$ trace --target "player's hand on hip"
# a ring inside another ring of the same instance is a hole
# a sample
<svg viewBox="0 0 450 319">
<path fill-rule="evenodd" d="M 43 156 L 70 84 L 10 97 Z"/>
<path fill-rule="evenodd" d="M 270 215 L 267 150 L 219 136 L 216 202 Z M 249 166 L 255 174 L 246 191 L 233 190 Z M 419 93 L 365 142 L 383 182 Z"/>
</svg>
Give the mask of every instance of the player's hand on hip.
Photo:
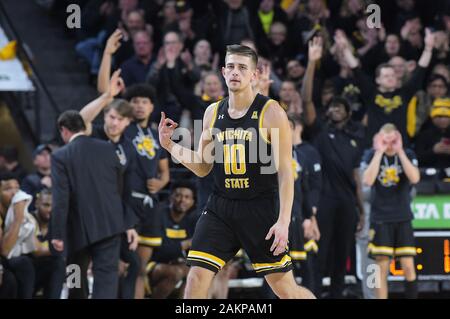
<svg viewBox="0 0 450 319">
<path fill-rule="evenodd" d="M 171 138 L 175 129 L 177 128 L 178 124 L 169 118 L 166 118 L 165 113 L 161 111 L 161 120 L 159 124 L 159 138 L 161 146 L 167 149 L 168 148 L 170 144 Z"/>
<path fill-rule="evenodd" d="M 54 238 L 51 242 L 53 246 L 56 251 L 61 252 L 64 250 L 64 242 L 61 240 L 55 239 Z"/>
<path fill-rule="evenodd" d="M 359 215 L 359 219 L 358 221 L 356 230 L 356 234 L 358 234 L 364 229 L 365 223 L 365 219 L 363 215 L 361 215 L 360 217 Z"/>
<path fill-rule="evenodd" d="M 319 241 L 321 236 L 316 217 L 312 217 L 312 231 L 313 235 L 312 239 L 316 241 Z"/>
<path fill-rule="evenodd" d="M 127 240 L 129 245 L 129 250 L 135 251 L 137 249 L 139 240 L 139 236 L 135 229 L 128 229 L 126 232 L 127 236 Z"/>
<path fill-rule="evenodd" d="M 268 240 L 274 236 L 274 240 L 272 245 L 270 249 L 274 256 L 280 255 L 282 253 L 286 251 L 286 249 L 288 241 L 288 231 L 289 223 L 285 223 L 279 220 L 271 227 L 265 239 Z"/>
<path fill-rule="evenodd" d="M 304 237 L 305 238 L 308 240 L 313 238 L 312 222 L 311 219 L 305 219 L 302 224 L 303 229 Z"/>
</svg>

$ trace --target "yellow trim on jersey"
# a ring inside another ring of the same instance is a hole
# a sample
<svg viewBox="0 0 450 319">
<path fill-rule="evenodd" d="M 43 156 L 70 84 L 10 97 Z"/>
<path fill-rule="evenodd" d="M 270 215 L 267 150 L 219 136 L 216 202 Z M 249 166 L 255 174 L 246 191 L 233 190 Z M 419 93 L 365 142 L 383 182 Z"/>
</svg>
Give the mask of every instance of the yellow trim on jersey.
<svg viewBox="0 0 450 319">
<path fill-rule="evenodd" d="M 285 255 L 282 259 L 281 261 L 273 263 L 260 263 L 252 264 L 252 265 L 256 272 L 279 268 L 282 268 L 286 266 L 291 262 L 291 258 L 289 255 Z"/>
<path fill-rule="evenodd" d="M 290 251 L 289 254 L 291 256 L 292 260 L 306 260 L 307 256 L 307 255 L 306 251 Z"/>
<path fill-rule="evenodd" d="M 380 254 L 393 255 L 394 251 L 394 249 L 393 247 L 381 246 L 375 246 L 374 244 L 370 243 L 368 246 L 368 251 L 373 253 L 376 254 Z"/>
<path fill-rule="evenodd" d="M 213 128 L 217 117 L 217 113 L 219 104 L 219 102 L 216 102 L 214 107 L 213 108 L 213 116 L 211 120 L 210 126 L 209 126 L 211 130 Z"/>
<path fill-rule="evenodd" d="M 192 257 L 195 258 L 209 261 L 215 264 L 220 268 L 221 268 L 225 265 L 225 261 L 215 256 L 204 252 L 198 251 L 190 250 L 188 254 L 188 258 Z"/>
<path fill-rule="evenodd" d="M 304 245 L 304 250 L 308 252 L 313 251 L 317 253 L 319 249 L 317 244 L 316 241 L 311 239 L 306 243 Z"/>
<path fill-rule="evenodd" d="M 161 246 L 162 242 L 162 237 L 149 237 L 139 236 L 139 244 L 143 245 L 154 246 Z"/>
<path fill-rule="evenodd" d="M 279 269 L 285 268 L 293 263 L 290 261 L 289 261 L 284 264 L 279 266 L 271 267 L 262 268 L 254 271 L 257 273 L 266 272 Z"/>
<path fill-rule="evenodd" d="M 188 256 L 187 260 L 195 261 L 207 264 L 211 266 L 212 266 L 218 270 L 221 270 L 221 268 L 215 264 L 210 262 L 203 259 L 197 258 L 189 258 Z"/>
<path fill-rule="evenodd" d="M 411 246 L 409 247 L 404 247 L 396 248 L 395 250 L 395 254 L 406 254 L 411 255 L 409 254 L 416 255 L 416 247 L 411 247 Z"/>
<path fill-rule="evenodd" d="M 265 112 L 270 102 L 272 102 L 275 100 L 269 99 L 265 104 L 262 109 L 261 112 L 259 119 L 259 131 L 262 138 L 266 143 L 270 144 L 270 140 L 268 138 L 267 134 L 268 130 L 267 129 L 263 129 L 263 124 Z"/>
<path fill-rule="evenodd" d="M 148 263 L 146 267 L 146 273 L 149 274 L 155 267 L 157 263 L 154 261 L 152 261 Z"/>
<path fill-rule="evenodd" d="M 187 233 L 185 229 L 176 229 L 166 228 L 166 237 L 172 239 L 183 239 L 187 238 Z"/>
<path fill-rule="evenodd" d="M 245 251 L 241 248 L 236 254 L 235 256 L 236 258 L 240 258 L 244 257 Z"/>
</svg>

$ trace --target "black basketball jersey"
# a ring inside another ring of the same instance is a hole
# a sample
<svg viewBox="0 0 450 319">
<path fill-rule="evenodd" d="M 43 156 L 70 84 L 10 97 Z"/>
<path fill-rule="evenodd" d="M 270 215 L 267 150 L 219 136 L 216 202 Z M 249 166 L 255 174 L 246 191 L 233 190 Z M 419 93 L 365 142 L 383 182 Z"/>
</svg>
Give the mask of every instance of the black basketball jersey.
<svg viewBox="0 0 450 319">
<path fill-rule="evenodd" d="M 258 94 L 244 116 L 235 120 L 229 116 L 228 109 L 228 97 L 214 105 L 212 122 L 210 126 L 214 144 L 215 159 L 213 168 L 214 184 L 214 193 L 223 197 L 231 199 L 250 199 L 276 193 L 278 185 L 276 168 L 270 143 L 267 139 L 267 135 L 262 128 L 264 114 L 270 99 L 262 95 Z"/>
</svg>

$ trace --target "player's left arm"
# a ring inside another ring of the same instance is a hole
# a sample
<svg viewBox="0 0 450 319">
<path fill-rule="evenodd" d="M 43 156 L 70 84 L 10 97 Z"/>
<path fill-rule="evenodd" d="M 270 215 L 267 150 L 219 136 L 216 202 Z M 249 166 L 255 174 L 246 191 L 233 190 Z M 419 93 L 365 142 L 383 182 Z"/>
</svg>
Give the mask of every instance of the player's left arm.
<svg viewBox="0 0 450 319">
<path fill-rule="evenodd" d="M 274 155 L 275 166 L 278 173 L 279 195 L 279 200 L 280 204 L 278 220 L 269 231 L 266 238 L 268 240 L 274 235 L 274 241 L 271 250 L 275 256 L 285 252 L 288 240 L 288 230 L 291 217 L 291 213 L 294 193 L 294 178 L 292 170 L 292 138 L 289 124 L 286 113 L 277 102 L 273 101 L 267 107 L 263 121 L 263 128 L 266 128 L 268 132 L 268 137 L 272 146 L 272 151 Z"/>
<path fill-rule="evenodd" d="M 410 159 L 403 146 L 402 137 L 401 135 L 397 130 L 395 139 L 393 143 L 393 147 L 397 154 L 400 160 L 404 172 L 408 179 L 411 184 L 415 184 L 419 183 L 420 179 L 420 172 L 418 168 L 418 164 L 417 160 L 413 154 L 412 159 Z"/>
<path fill-rule="evenodd" d="M 415 159 L 411 160 L 405 150 L 402 148 L 398 153 L 399 158 L 405 174 L 410 182 L 411 184 L 415 184 L 419 183 L 420 179 L 420 172 L 417 166 L 412 162 L 417 162 L 417 160 Z"/>
</svg>

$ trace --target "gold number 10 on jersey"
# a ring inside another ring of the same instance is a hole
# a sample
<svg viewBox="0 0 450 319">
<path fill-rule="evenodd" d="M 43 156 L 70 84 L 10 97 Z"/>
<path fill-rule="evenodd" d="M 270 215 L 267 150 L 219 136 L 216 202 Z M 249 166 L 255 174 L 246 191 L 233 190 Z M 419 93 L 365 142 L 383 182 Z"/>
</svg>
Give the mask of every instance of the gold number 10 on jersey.
<svg viewBox="0 0 450 319">
<path fill-rule="evenodd" d="M 227 143 L 224 147 L 224 166 L 225 174 L 229 175 L 232 174 L 237 175 L 241 175 L 246 173 L 245 153 L 245 149 L 244 145 L 240 144 L 235 144 L 229 145 Z"/>
</svg>

